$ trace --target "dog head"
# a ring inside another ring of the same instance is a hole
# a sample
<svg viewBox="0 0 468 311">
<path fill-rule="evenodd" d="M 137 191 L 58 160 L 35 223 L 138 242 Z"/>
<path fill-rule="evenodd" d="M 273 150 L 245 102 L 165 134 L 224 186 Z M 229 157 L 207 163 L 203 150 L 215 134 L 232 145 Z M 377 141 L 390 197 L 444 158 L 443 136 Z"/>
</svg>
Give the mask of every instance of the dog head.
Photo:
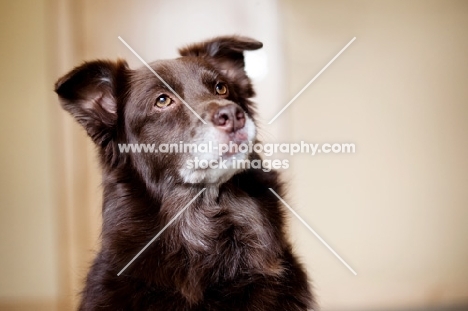
<svg viewBox="0 0 468 311">
<path fill-rule="evenodd" d="M 232 159 L 243 160 L 250 156 L 241 152 L 224 152 L 219 156 L 218 144 L 240 144 L 255 140 L 256 132 L 253 103 L 249 99 L 255 95 L 250 80 L 245 73 L 243 51 L 261 49 L 262 43 L 246 37 L 229 36 L 217 38 L 188 46 L 179 50 L 181 58 L 157 61 L 139 69 L 131 70 L 124 61 L 96 61 L 84 63 L 57 81 L 55 89 L 63 106 L 85 129 L 99 149 L 104 169 L 111 169 L 124 165 L 131 165 L 144 179 L 156 182 L 169 179 L 185 183 L 224 183 L 240 170 L 232 165 Z M 194 159 L 210 162 L 228 160 L 224 167 L 196 167 Z M 184 145 L 211 145 L 212 149 L 202 151 Z M 161 152 L 161 146 L 172 146 L 170 152 Z M 139 148 L 128 149 L 129 143 Z M 126 152 L 121 146 L 127 146 Z M 146 148 L 141 149 L 143 143 Z"/>
</svg>

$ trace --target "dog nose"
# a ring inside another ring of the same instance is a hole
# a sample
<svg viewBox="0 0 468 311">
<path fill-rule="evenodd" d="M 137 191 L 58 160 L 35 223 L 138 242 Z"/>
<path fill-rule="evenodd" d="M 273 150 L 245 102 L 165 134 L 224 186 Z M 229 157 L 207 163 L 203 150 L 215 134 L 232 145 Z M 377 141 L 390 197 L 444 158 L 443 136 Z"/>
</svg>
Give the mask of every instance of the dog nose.
<svg viewBox="0 0 468 311">
<path fill-rule="evenodd" d="M 230 104 L 221 107 L 214 113 L 212 121 L 215 126 L 224 130 L 229 133 L 237 131 L 245 126 L 245 113 L 241 108 L 234 104 Z"/>
</svg>

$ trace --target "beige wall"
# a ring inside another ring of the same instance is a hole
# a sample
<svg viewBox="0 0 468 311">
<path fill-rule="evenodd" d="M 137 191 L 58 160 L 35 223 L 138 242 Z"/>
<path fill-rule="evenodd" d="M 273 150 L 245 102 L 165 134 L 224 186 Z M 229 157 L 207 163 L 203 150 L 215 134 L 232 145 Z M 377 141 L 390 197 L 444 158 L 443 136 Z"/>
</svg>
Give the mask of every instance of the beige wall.
<svg viewBox="0 0 468 311">
<path fill-rule="evenodd" d="M 58 292 L 57 251 L 57 219 L 54 213 L 54 192 L 52 180 L 51 142 L 49 104 L 51 86 L 47 74 L 47 58 L 45 8 L 45 1 L 0 1 L 0 40 L 1 44 L 0 55 L 0 137 L 0 172 L 0 309 L 8 309 L 15 304 L 44 307 L 49 310 Z"/>
<path fill-rule="evenodd" d="M 468 186 L 467 144 L 468 124 L 468 92 L 465 87 L 468 77 L 468 2 L 457 1 L 282 1 L 279 6 L 273 1 L 217 2 L 120 1 L 25 0 L 21 1 L 0 1 L 1 44 L 0 143 L 0 310 L 73 310 L 86 270 L 98 243 L 100 202 L 99 173 L 92 146 L 81 129 L 60 109 L 52 90 L 55 79 L 85 59 L 124 57 L 134 68 L 141 64 L 116 38 L 120 35 L 148 61 L 175 56 L 177 47 L 189 42 L 220 34 L 233 33 L 247 34 L 263 41 L 268 58 L 269 76 L 256 82 L 262 119 L 268 121 L 353 37 L 358 38 L 271 127 L 262 122 L 261 138 L 268 141 L 353 142 L 358 146 L 355 155 L 290 156 L 292 167 L 286 174 L 290 191 L 287 201 L 359 274 L 355 277 L 301 224 L 291 217 L 292 239 L 312 278 L 322 310 L 378 310 L 382 308 L 426 307 L 468 302 Z"/>
<path fill-rule="evenodd" d="M 291 141 L 306 140 L 312 142 L 351 142 L 357 145 L 356 155 L 339 155 L 301 156 L 293 158 L 291 204 L 358 273 L 355 277 L 299 224 L 294 221 L 293 232 L 313 279 L 324 310 L 337 309 L 376 310 L 377 306 L 400 307 L 441 305 L 468 301 L 468 87 L 468 1 L 284 1 L 289 97 L 294 95 L 355 35 L 356 40 L 291 107 L 283 117 L 290 120 L 292 128 Z"/>
<path fill-rule="evenodd" d="M 72 310 L 76 304 L 82 282 L 97 245 L 100 220 L 100 199 L 99 180 L 94 150 L 83 131 L 60 108 L 52 87 L 58 77 L 81 61 L 80 41 L 81 37 L 79 3 L 66 0 L 1 1 L 1 76 L 2 88 L 0 105 L 1 149 L 0 228 L 0 310 Z"/>
</svg>

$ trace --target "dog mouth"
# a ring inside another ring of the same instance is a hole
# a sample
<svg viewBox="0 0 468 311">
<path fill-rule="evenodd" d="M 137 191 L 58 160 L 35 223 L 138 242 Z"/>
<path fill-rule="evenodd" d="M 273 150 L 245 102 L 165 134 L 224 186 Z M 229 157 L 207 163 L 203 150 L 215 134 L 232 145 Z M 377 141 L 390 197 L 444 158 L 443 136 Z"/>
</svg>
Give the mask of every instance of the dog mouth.
<svg viewBox="0 0 468 311">
<path fill-rule="evenodd" d="M 247 148 L 240 148 L 246 146 L 255 139 L 256 132 L 256 128 L 253 122 L 250 118 L 246 116 L 244 126 L 241 128 L 231 132 L 225 132 L 215 128 L 218 133 L 217 137 L 218 149 L 219 150 L 218 155 L 225 157 L 229 157 L 234 156 L 240 153 L 244 154 L 249 152 L 245 150 Z"/>
<path fill-rule="evenodd" d="M 206 148 L 204 152 L 199 149 L 186 155 L 179 172 L 185 183 L 224 183 L 237 173 L 243 170 L 240 166 L 236 165 L 238 161 L 244 161 L 248 159 L 251 152 L 249 145 L 255 140 L 256 132 L 256 128 L 254 122 L 246 114 L 245 119 L 245 123 L 243 127 L 232 131 L 226 131 L 216 126 L 210 126 L 207 130 L 206 128 L 200 129 L 198 144 L 200 146 L 204 145 Z"/>
<path fill-rule="evenodd" d="M 248 134 L 246 130 L 242 129 L 234 133 L 228 135 L 226 140 L 220 141 L 218 145 L 219 155 L 222 157 L 232 157 L 240 153 L 246 153 L 244 152 L 239 152 L 239 149 L 243 149 L 240 147 L 249 143 L 249 139 Z"/>
<path fill-rule="evenodd" d="M 247 131 L 243 129 L 229 135 L 230 141 L 231 141 L 236 144 L 239 144 L 248 142 L 248 135 Z"/>
</svg>

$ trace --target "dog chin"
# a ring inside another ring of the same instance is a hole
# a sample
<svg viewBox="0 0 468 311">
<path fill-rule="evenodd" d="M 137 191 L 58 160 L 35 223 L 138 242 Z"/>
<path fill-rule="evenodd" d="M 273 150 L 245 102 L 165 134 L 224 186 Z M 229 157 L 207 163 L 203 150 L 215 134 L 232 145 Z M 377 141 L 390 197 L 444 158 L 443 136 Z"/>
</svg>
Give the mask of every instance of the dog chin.
<svg viewBox="0 0 468 311">
<path fill-rule="evenodd" d="M 209 167 L 205 169 L 199 168 L 187 168 L 184 164 L 184 167 L 179 170 L 179 173 L 184 182 L 184 183 L 197 184 L 203 183 L 204 184 L 211 184 L 218 185 L 222 184 L 226 182 L 230 179 L 237 173 L 244 169 L 241 165 L 237 164 L 241 161 L 244 161 L 248 159 L 248 153 L 238 153 L 233 155 L 220 157 L 216 160 L 216 168 L 211 168 Z"/>
<path fill-rule="evenodd" d="M 237 173 L 245 169 L 238 163 L 249 159 L 249 153 L 244 153 L 240 152 L 232 153 L 228 152 L 221 155 L 217 152 L 211 152 L 207 153 L 191 153 L 189 158 L 182 166 L 179 170 L 179 175 L 185 183 L 198 184 L 202 183 L 219 185 L 229 180 Z M 213 127 L 208 130 L 205 128 L 200 141 L 207 143 L 210 141 L 220 143 L 229 144 L 230 140 L 225 138 L 229 137 Z M 245 127 L 239 131 L 243 137 L 242 141 L 235 141 L 236 144 L 247 143 L 254 140 L 256 135 L 256 127 L 252 119 L 247 116 Z M 190 166 L 188 164 L 189 161 L 195 159 L 209 161 L 214 161 L 215 167 L 200 168 L 194 165 Z"/>
</svg>

